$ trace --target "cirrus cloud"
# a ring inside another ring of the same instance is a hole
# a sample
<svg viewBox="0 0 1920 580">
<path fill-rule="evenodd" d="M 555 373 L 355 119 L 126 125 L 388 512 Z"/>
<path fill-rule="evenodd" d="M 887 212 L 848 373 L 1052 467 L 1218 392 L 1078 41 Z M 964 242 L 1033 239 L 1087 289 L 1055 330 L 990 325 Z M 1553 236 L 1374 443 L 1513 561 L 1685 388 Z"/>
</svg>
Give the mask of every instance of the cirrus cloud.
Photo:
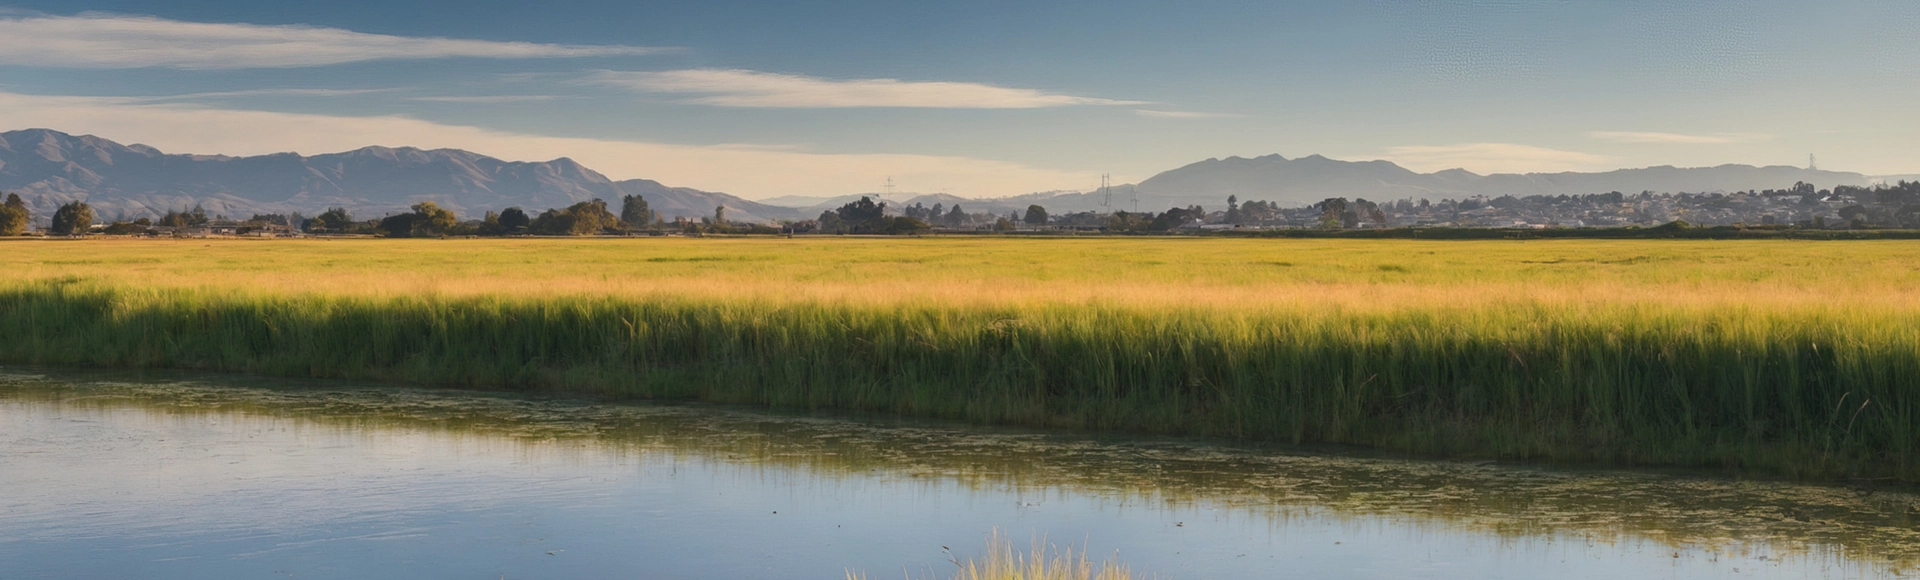
<svg viewBox="0 0 1920 580">
<path fill-rule="evenodd" d="M 702 95 L 688 102 L 725 107 L 783 108 L 866 108 L 870 107 L 980 109 L 1024 109 L 1088 105 L 1141 105 L 1147 102 L 1073 96 L 1036 90 L 965 82 L 935 81 L 906 81 L 895 79 L 836 79 L 736 69 L 693 69 L 655 72 L 599 71 L 587 81 L 641 92 Z"/>
<path fill-rule="evenodd" d="M 226 69 L 310 67 L 376 60 L 464 57 L 506 59 L 612 56 L 652 54 L 672 49 L 624 46 L 588 46 L 382 35 L 311 26 L 187 22 L 148 16 L 84 13 L 72 16 L 31 16 L 0 18 L 0 64 L 40 67 Z"/>
</svg>

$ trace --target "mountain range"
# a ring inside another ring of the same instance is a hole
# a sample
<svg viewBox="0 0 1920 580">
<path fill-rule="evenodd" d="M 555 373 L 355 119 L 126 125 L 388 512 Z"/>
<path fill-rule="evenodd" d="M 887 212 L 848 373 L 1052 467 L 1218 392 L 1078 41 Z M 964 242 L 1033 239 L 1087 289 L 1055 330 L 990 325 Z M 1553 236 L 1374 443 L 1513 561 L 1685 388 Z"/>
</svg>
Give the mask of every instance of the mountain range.
<svg viewBox="0 0 1920 580">
<path fill-rule="evenodd" d="M 371 147 L 340 153 L 310 156 L 288 153 L 246 157 L 215 155 L 168 154 L 141 144 L 125 145 L 91 135 L 77 136 L 45 129 L 0 132 L 0 190 L 21 193 L 33 206 L 35 216 L 49 216 L 60 204 L 84 199 L 107 219 L 153 216 L 200 205 L 210 213 L 242 218 L 258 213 L 317 213 L 329 207 L 346 207 L 360 217 L 369 218 L 400 211 L 419 201 L 433 201 L 466 217 L 515 205 L 534 212 L 598 198 L 617 206 L 623 195 L 642 195 L 663 218 L 710 216 L 723 203 L 737 219 L 762 220 L 795 217 L 793 209 L 762 204 L 722 193 L 668 186 L 646 179 L 615 181 L 566 157 L 544 162 L 510 162 L 462 150 Z"/>
<path fill-rule="evenodd" d="M 1271 155 L 1253 158 L 1211 159 L 1161 173 L 1137 184 L 1140 197 L 1156 199 L 1155 207 L 1171 204 L 1219 205 L 1231 194 L 1242 200 L 1268 200 L 1290 205 L 1313 203 L 1330 197 L 1371 198 L 1376 201 L 1409 198 L 1460 198 L 1476 196 L 1574 195 L 1612 192 L 1637 193 L 1722 192 L 1786 188 L 1801 181 L 1827 188 L 1839 185 L 1866 186 L 1873 180 L 1864 174 L 1781 166 L 1724 165 L 1698 168 L 1663 166 L 1592 173 L 1475 174 L 1461 168 L 1421 174 L 1387 161 L 1342 161 L 1315 155 L 1294 159 Z"/>
<path fill-rule="evenodd" d="M 1621 192 L 1704 192 L 1783 188 L 1802 181 L 1821 187 L 1869 184 L 1876 180 L 1862 174 L 1780 166 L 1725 165 L 1700 168 L 1653 167 L 1592 173 L 1477 174 L 1459 169 L 1420 174 L 1387 161 L 1342 161 L 1315 155 L 1290 160 L 1279 155 L 1210 159 L 1166 171 L 1138 183 L 1094 191 L 1042 192 L 1005 198 L 975 199 L 943 194 L 857 194 L 827 197 L 786 196 L 760 201 L 640 179 L 615 181 L 566 157 L 544 162 L 506 161 L 463 150 L 369 147 L 346 152 L 310 156 L 288 153 L 244 157 L 164 153 L 152 147 L 42 129 L 0 132 L 0 191 L 22 193 L 42 220 L 61 204 L 84 199 L 105 219 L 131 219 L 199 205 L 211 213 L 239 218 L 258 213 L 316 213 L 328 207 L 346 207 L 363 219 L 403 211 L 415 202 L 431 200 L 466 217 L 515 205 L 534 212 L 598 198 L 615 205 L 623 195 L 641 195 L 663 218 L 710 216 L 724 204 L 731 219 L 754 221 L 809 218 L 865 195 L 880 198 L 894 206 L 960 204 L 968 212 L 1010 213 L 1038 203 L 1054 213 L 1108 209 L 1156 211 L 1175 206 L 1221 207 L 1228 196 L 1298 206 L 1331 197 L 1392 199 Z"/>
</svg>

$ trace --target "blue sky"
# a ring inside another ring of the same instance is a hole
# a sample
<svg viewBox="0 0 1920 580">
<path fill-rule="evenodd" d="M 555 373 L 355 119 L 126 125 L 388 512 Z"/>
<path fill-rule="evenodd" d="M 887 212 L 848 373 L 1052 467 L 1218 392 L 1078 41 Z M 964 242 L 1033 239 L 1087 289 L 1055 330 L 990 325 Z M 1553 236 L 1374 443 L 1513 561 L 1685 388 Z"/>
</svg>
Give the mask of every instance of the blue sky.
<svg viewBox="0 0 1920 580">
<path fill-rule="evenodd" d="M 1920 173 L 1920 148 L 1907 138 L 1920 124 L 1912 96 L 1920 83 L 1920 52 L 1904 47 L 1920 24 L 1920 4 L 1909 0 L 1783 1 L 1362 0 L 1299 2 L 795 2 L 791 1 L 291 2 L 65 0 L 5 4 L 0 16 L 0 127 L 50 127 L 193 153 L 329 152 L 373 144 L 464 148 L 511 159 L 575 158 L 616 178 L 640 177 L 752 197 L 873 191 L 890 175 L 905 190 L 988 196 L 1093 187 L 1103 172 L 1127 182 L 1208 157 L 1323 154 L 1345 159 L 1388 159 L 1424 172 L 1460 166 L 1476 172 L 1594 170 L 1655 165 L 1794 164 L 1818 153 L 1823 168 L 1885 174 Z"/>
</svg>

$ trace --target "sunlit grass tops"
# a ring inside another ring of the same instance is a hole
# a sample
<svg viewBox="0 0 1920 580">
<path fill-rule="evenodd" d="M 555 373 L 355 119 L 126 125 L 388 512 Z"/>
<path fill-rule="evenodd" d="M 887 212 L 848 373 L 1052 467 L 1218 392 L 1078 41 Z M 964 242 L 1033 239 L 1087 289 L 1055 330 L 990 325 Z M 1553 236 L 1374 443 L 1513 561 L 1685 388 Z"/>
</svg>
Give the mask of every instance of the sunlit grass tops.
<svg viewBox="0 0 1920 580">
<path fill-rule="evenodd" d="M 0 266 L 18 274 L 0 284 L 0 360 L 69 364 L 178 367 L 487 387 L 530 388 L 888 412 L 994 422 L 1261 439 L 1353 443 L 1445 455 L 1735 467 L 1806 476 L 1919 478 L 1920 246 L 1906 242 L 1428 241 L 1153 239 L 639 239 L 629 240 L 0 242 Z"/>
</svg>

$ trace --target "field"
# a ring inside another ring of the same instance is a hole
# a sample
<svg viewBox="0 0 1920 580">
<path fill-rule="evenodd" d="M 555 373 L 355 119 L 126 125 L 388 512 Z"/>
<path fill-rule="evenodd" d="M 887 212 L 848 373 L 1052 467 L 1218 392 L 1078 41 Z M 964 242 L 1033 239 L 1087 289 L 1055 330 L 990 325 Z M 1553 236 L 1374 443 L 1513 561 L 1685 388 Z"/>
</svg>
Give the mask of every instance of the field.
<svg viewBox="0 0 1920 580">
<path fill-rule="evenodd" d="M 178 368 L 707 400 L 807 408 L 863 410 L 1001 423 L 1303 442 L 1349 443 L 1442 456 L 1711 467 L 1810 478 L 1920 480 L 1920 244 L 1903 241 L 1782 241 L 1579 240 L 1517 241 L 1125 239 L 663 239 L 558 240 L 0 241 L 0 362 Z"/>
</svg>

